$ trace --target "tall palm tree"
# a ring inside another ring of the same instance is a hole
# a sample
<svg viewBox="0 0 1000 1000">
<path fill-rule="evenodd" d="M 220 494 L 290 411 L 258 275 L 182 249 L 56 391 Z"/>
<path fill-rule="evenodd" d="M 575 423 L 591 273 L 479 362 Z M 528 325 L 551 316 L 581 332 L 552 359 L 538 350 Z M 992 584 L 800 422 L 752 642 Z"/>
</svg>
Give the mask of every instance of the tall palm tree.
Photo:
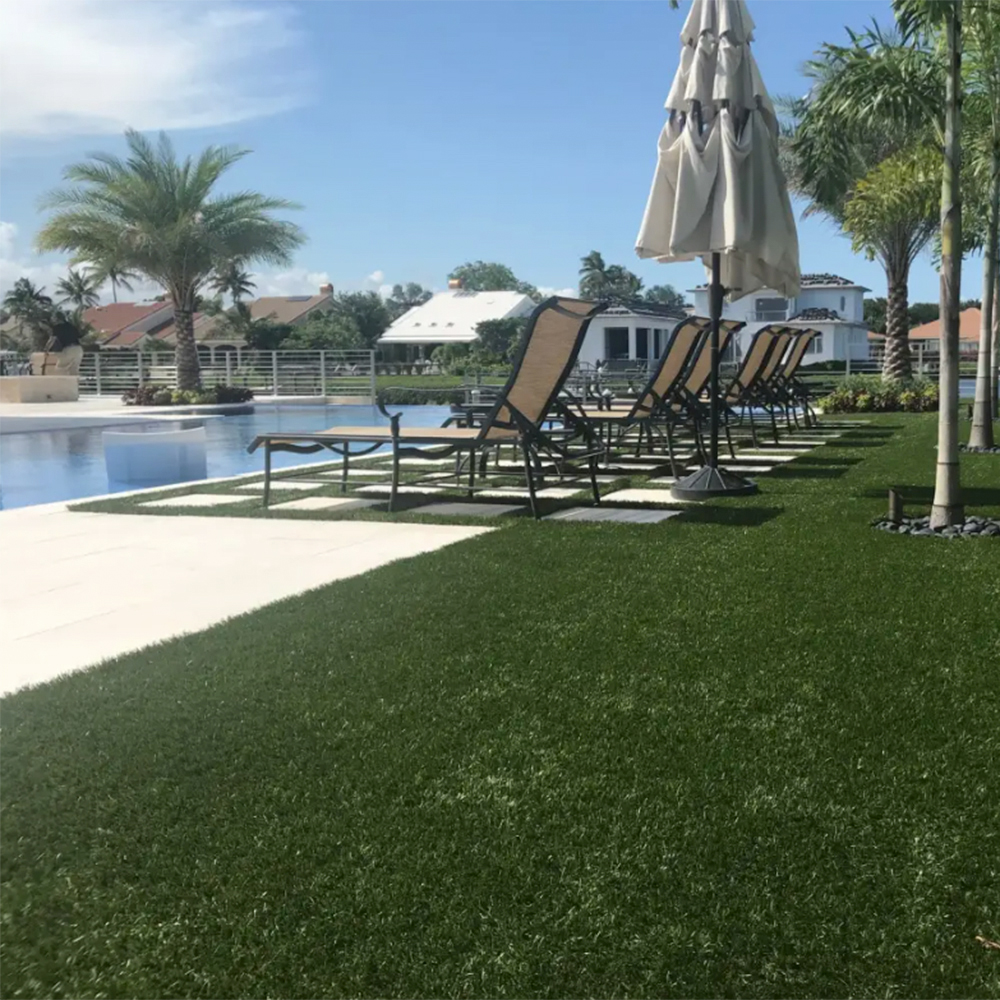
<svg viewBox="0 0 1000 1000">
<path fill-rule="evenodd" d="M 100 299 L 98 292 L 99 282 L 95 281 L 92 273 L 87 273 L 77 269 L 70 269 L 66 278 L 57 281 L 56 290 L 61 294 L 60 304 L 70 303 L 81 312 L 98 304 Z"/>
<path fill-rule="evenodd" d="M 967 41 L 966 80 L 971 93 L 969 110 L 973 118 L 979 110 L 978 128 L 971 130 L 976 138 L 969 149 L 979 191 L 988 192 L 983 211 L 977 214 L 984 222 L 984 238 L 980 241 L 983 254 L 983 285 L 980 336 L 970 446 L 988 448 L 995 446 L 993 420 L 1000 416 L 996 411 L 997 396 L 994 337 L 996 320 L 994 309 L 998 272 L 998 235 L 1000 231 L 1000 10 L 995 3 L 971 3 L 966 12 Z"/>
<path fill-rule="evenodd" d="M 200 386 L 199 365 L 193 330 L 193 315 L 198 295 L 217 268 L 232 260 L 289 264 L 293 250 L 305 240 L 299 227 L 273 217 L 272 212 L 293 207 L 289 202 L 252 192 L 212 196 L 212 190 L 222 174 L 249 151 L 210 146 L 195 160 L 179 162 L 168 137 L 161 133 L 157 146 L 135 130 L 125 132 L 129 153 L 127 160 L 103 152 L 67 168 L 63 176 L 75 186 L 50 194 L 43 205 L 54 213 L 36 238 L 39 251 L 71 251 L 75 261 L 112 262 L 141 274 L 164 287 L 173 305 L 177 332 L 178 386 L 184 390 Z"/>
<path fill-rule="evenodd" d="M 98 285 L 103 285 L 106 281 L 110 281 L 112 289 L 113 301 L 117 303 L 117 291 L 119 286 L 129 292 L 133 291 L 132 282 L 138 280 L 140 276 L 136 271 L 128 269 L 112 258 L 92 265 L 92 272 Z"/>
<path fill-rule="evenodd" d="M 209 283 L 209 287 L 219 294 L 230 294 L 234 305 L 238 304 L 242 298 L 248 296 L 256 289 L 256 285 L 239 260 L 231 260 L 224 263 L 213 275 Z"/>
<path fill-rule="evenodd" d="M 608 283 L 607 267 L 601 254 L 597 251 L 592 251 L 581 259 L 579 291 L 582 298 L 599 299 L 603 297 L 606 291 Z"/>
<path fill-rule="evenodd" d="M 882 265 L 887 281 L 886 345 L 883 369 L 888 378 L 907 379 L 912 373 L 908 333 L 908 280 L 911 263 L 931 238 L 937 213 L 922 194 L 911 203 L 893 198 L 888 186 L 895 171 L 897 182 L 909 152 L 932 140 L 932 124 L 923 108 L 899 122 L 874 111 L 884 91 L 893 85 L 893 93 L 903 92 L 899 80 L 927 95 L 944 93 L 940 61 L 923 47 L 875 24 L 864 33 L 849 32 L 850 46 L 825 44 L 806 70 L 814 83 L 808 98 L 782 102 L 790 122 L 781 138 L 782 160 L 791 188 L 809 201 L 807 214 L 826 214 L 846 230 L 856 246 Z M 867 189 L 868 199 L 856 206 L 848 219 L 848 206 L 859 185 L 876 167 L 902 154 L 894 171 L 887 168 Z M 927 186 L 911 168 L 905 169 L 908 190 Z M 890 197 L 876 213 L 879 190 Z"/>
<path fill-rule="evenodd" d="M 48 335 L 49 318 L 53 305 L 51 297 L 45 294 L 45 290 L 35 285 L 27 278 L 23 277 L 18 279 L 4 297 L 3 306 L 10 316 L 18 320 L 18 338 L 23 338 L 26 324 L 31 332 L 35 348 L 40 349 Z"/>
</svg>

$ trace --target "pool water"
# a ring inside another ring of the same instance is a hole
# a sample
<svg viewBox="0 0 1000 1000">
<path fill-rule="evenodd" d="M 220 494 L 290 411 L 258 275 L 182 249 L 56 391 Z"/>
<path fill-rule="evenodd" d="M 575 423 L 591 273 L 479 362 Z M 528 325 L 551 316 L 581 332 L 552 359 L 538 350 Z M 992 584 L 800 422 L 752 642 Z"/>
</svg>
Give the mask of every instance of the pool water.
<svg viewBox="0 0 1000 1000">
<path fill-rule="evenodd" d="M 263 470 L 263 450 L 248 455 L 246 448 L 258 434 L 273 431 L 315 431 L 337 426 L 387 425 L 385 417 L 373 406 L 307 406 L 261 407 L 251 414 L 206 418 L 184 418 L 141 425 L 24 432 L 0 435 L 0 509 L 96 496 L 137 487 L 126 484 L 109 484 L 105 463 L 102 430 L 165 430 L 204 425 L 206 430 L 207 474 L 209 478 L 232 476 Z M 430 406 L 399 407 L 403 426 L 439 426 L 450 413 L 449 407 Z M 274 453 L 271 465 L 276 468 L 337 459 L 329 451 L 310 455 Z"/>
</svg>

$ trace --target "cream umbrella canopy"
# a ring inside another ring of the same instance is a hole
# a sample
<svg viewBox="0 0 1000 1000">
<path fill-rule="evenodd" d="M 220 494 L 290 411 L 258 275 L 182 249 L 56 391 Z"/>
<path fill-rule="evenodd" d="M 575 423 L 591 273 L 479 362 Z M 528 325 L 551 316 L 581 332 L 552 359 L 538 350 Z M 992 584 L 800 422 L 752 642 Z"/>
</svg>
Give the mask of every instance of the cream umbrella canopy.
<svg viewBox="0 0 1000 1000">
<path fill-rule="evenodd" d="M 718 390 L 718 332 L 724 294 L 733 300 L 765 287 L 793 298 L 800 288 L 799 257 L 796 227 L 777 151 L 778 121 L 750 48 L 754 25 L 744 0 L 694 0 L 681 33 L 681 61 L 666 102 L 668 118 L 660 136 L 657 166 L 636 245 L 637 255 L 666 263 L 702 259 L 711 272 L 710 293 L 712 326 L 711 445 L 708 466 L 674 486 L 677 496 L 691 499 L 754 492 L 756 485 L 718 468 L 719 407 Z"/>
</svg>

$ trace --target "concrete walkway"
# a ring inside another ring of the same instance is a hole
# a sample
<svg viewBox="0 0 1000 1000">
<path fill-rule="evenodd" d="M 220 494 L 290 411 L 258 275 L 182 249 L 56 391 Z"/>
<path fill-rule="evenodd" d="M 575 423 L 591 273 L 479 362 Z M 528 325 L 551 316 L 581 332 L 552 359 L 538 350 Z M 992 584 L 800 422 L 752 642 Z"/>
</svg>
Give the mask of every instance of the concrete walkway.
<svg viewBox="0 0 1000 1000">
<path fill-rule="evenodd" d="M 0 695 L 187 632 L 204 629 L 227 618 L 332 581 L 350 577 L 395 560 L 431 551 L 490 529 L 469 526 L 352 521 L 258 520 L 242 518 L 120 515 L 70 512 L 64 503 L 0 511 Z"/>
</svg>

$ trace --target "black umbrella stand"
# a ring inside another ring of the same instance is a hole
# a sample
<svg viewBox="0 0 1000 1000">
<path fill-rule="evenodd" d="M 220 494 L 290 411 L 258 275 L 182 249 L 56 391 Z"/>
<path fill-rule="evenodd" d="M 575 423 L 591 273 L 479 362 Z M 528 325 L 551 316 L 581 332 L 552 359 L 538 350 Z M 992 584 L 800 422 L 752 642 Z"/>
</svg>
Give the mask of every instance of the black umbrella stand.
<svg viewBox="0 0 1000 1000">
<path fill-rule="evenodd" d="M 720 253 L 713 253 L 710 292 L 711 344 L 710 401 L 710 447 L 707 465 L 675 483 L 671 491 L 673 497 L 678 500 L 695 501 L 722 497 L 751 495 L 758 491 L 757 483 L 718 467 L 720 404 L 719 373 L 720 364 L 719 347 L 721 318 L 724 292 L 720 275 Z"/>
</svg>

